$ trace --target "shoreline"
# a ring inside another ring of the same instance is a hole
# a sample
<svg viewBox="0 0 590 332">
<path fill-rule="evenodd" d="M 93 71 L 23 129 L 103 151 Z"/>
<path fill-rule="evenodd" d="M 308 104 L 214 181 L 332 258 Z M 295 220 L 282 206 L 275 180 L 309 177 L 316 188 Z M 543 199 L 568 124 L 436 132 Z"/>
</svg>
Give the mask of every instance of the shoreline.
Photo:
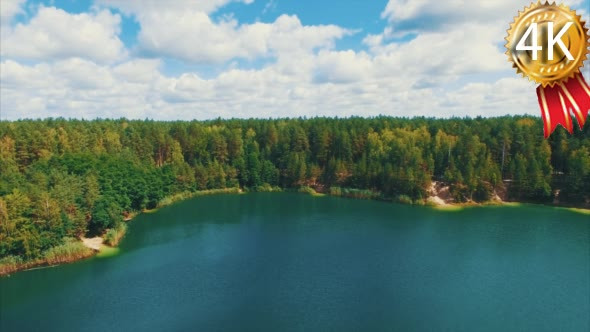
<svg viewBox="0 0 590 332">
<path fill-rule="evenodd" d="M 27 262 L 15 262 L 11 264 L 0 264 L 0 277 L 8 277 L 12 274 L 42 268 L 47 268 L 76 262 L 94 257 L 106 257 L 118 254 L 118 244 L 123 240 L 128 223 L 141 214 L 155 213 L 161 208 L 171 205 L 175 203 L 202 196 L 225 194 L 245 194 L 249 192 L 281 192 L 290 191 L 309 195 L 313 197 L 323 197 L 327 196 L 356 199 L 378 200 L 400 204 L 421 206 L 444 212 L 455 212 L 462 211 L 467 208 L 490 207 L 516 207 L 526 204 L 551 207 L 585 215 L 590 215 L 590 208 L 522 202 L 514 202 L 499 200 L 492 200 L 480 203 L 473 202 L 459 203 L 449 203 L 437 196 L 431 196 L 421 204 L 381 198 L 374 196 L 366 197 L 353 194 L 349 195 L 340 193 L 338 194 L 318 192 L 310 187 L 303 187 L 293 190 L 282 189 L 245 191 L 240 188 L 215 189 L 192 192 L 183 192 L 164 198 L 155 208 L 131 212 L 124 218 L 123 229 L 119 229 L 114 236 L 114 240 L 110 242 L 106 239 L 110 229 L 105 234 L 91 238 L 80 237 L 74 244 L 83 246 L 85 248 L 71 254 L 61 256 L 57 255 L 53 259 L 45 258 Z M 63 246 L 73 243 L 65 243 Z M 51 249 L 62 247 L 58 246 Z"/>
<path fill-rule="evenodd" d="M 182 192 L 166 197 L 153 209 L 145 209 L 141 211 L 132 211 L 125 216 L 122 224 L 125 228 L 121 229 L 110 229 L 102 235 L 91 238 L 80 237 L 74 244 L 78 246 L 77 251 L 72 255 L 67 255 L 55 256 L 54 259 L 42 258 L 32 261 L 23 262 L 23 261 L 4 262 L 0 258 L 0 278 L 5 277 L 10 277 L 13 273 L 28 271 L 41 268 L 45 268 L 72 263 L 94 257 L 106 257 L 118 252 L 118 245 L 123 239 L 126 232 L 126 224 L 138 216 L 145 213 L 155 213 L 161 208 L 171 205 L 178 202 L 197 197 L 202 196 L 221 194 L 241 194 L 246 193 L 240 188 L 225 188 L 223 189 L 214 189 L 192 192 Z M 110 242 L 108 238 L 109 232 L 115 230 Z M 65 243 L 64 246 L 70 243 Z M 59 248 L 60 246 L 53 248 Z M 9 256 L 8 258 L 15 256 Z"/>
<path fill-rule="evenodd" d="M 31 261 L 24 262 L 20 261 L 15 261 L 11 263 L 0 264 L 0 277 L 8 277 L 12 274 L 23 271 L 28 271 L 43 268 L 47 268 L 79 261 L 90 258 L 96 255 L 98 252 L 84 245 L 82 241 L 77 242 L 70 242 L 53 248 L 57 252 L 49 257 L 46 257 Z M 59 249 L 69 245 L 69 246 L 73 245 L 76 249 L 75 251 L 67 254 L 59 253 Z M 51 253 L 51 249 L 47 251 Z"/>
</svg>

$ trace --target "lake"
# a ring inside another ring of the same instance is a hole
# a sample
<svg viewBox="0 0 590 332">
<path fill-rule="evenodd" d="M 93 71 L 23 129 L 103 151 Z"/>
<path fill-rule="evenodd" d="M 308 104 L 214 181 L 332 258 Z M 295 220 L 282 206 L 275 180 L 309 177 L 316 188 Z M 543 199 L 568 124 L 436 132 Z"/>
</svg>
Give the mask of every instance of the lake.
<svg viewBox="0 0 590 332">
<path fill-rule="evenodd" d="M 164 208 L 155 213 L 139 215 L 132 223 L 117 255 L 98 257 L 68 265 L 22 272 L 0 280 L 0 331 L 407 331 L 590 331 L 590 216 L 550 207 L 535 206 L 470 208 L 460 211 L 441 211 L 430 208 L 330 197 L 315 197 L 293 193 L 257 193 L 253 194 L 199 197 Z"/>
</svg>

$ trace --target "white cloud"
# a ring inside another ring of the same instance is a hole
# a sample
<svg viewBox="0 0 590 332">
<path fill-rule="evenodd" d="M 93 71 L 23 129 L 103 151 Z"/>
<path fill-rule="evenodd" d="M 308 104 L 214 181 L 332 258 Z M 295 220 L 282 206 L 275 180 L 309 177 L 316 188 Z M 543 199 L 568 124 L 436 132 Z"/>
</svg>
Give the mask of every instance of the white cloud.
<svg viewBox="0 0 590 332">
<path fill-rule="evenodd" d="M 493 18 L 503 17 L 507 10 L 522 9 L 518 2 L 512 1 L 506 1 L 486 0 L 482 1 L 456 0 L 446 1 L 444 5 L 437 1 L 427 0 L 389 0 L 384 10 L 381 15 L 382 18 L 386 18 L 390 21 L 415 19 L 423 17 L 438 18 L 453 22 L 458 17 L 461 21 L 472 20 L 477 20 L 483 17 L 488 19 Z"/>
<path fill-rule="evenodd" d="M 0 103 L 3 119 L 31 118 L 55 116 L 94 118 L 99 117 L 114 117 L 125 116 L 136 118 L 147 116 L 157 117 L 156 113 L 151 111 L 154 87 L 162 77 L 157 70 L 157 64 L 151 61 L 133 60 L 117 66 L 98 65 L 93 62 L 77 58 L 73 58 L 48 64 L 44 63 L 28 66 L 8 59 L 0 63 L 1 86 L 2 96 Z"/>
<path fill-rule="evenodd" d="M 234 58 L 252 58 L 265 55 L 268 51 L 267 40 L 270 34 L 271 26 L 260 23 L 239 27 L 235 20 L 228 20 L 217 23 L 212 21 L 210 17 L 203 12 L 182 12 L 166 11 L 159 13 L 153 12 L 142 15 L 140 19 L 141 25 L 141 30 L 138 37 L 140 48 L 156 56 L 168 56 L 192 62 L 221 63 Z"/>
<path fill-rule="evenodd" d="M 1 40 L 2 46 L 0 53 L 3 57 L 31 59 L 38 60 L 61 59 L 71 57 L 80 57 L 87 58 L 100 63 L 106 63 L 116 61 L 125 57 L 126 51 L 122 42 L 118 37 L 121 19 L 119 15 L 112 13 L 108 9 L 90 13 L 72 14 L 53 7 L 40 7 L 35 16 L 28 23 L 19 23 L 15 26 L 2 28 Z"/>
<path fill-rule="evenodd" d="M 381 34 L 368 34 L 363 41 L 375 58 L 375 68 L 379 69 L 378 75 L 403 75 L 418 78 L 414 86 L 419 87 L 451 82 L 467 75 L 478 75 L 493 74 L 486 81 L 497 79 L 500 73 L 509 73 L 515 77 L 508 63 L 503 46 L 507 28 L 514 16 L 531 2 L 526 0 L 521 1 L 505 0 L 483 1 L 451 0 L 442 5 L 439 1 L 429 0 L 390 0 L 381 16 L 389 20 L 389 24 Z M 392 43 L 391 39 L 408 36 L 409 32 L 416 35 L 405 43 Z M 584 3 L 590 6 L 590 0 L 577 0 L 569 3 L 575 7 Z"/>
<path fill-rule="evenodd" d="M 3 0 L 0 4 L 0 25 L 4 26 L 9 24 L 13 17 L 23 12 L 22 6 L 26 0 Z"/>
<path fill-rule="evenodd" d="M 272 23 L 239 24 L 235 19 L 224 19 L 218 22 L 213 21 L 205 12 L 195 11 L 184 11 L 164 10 L 159 12 L 151 11 L 142 12 L 138 17 L 141 27 L 138 38 L 140 49 L 156 56 L 166 56 L 197 63 L 222 63 L 235 58 L 255 59 L 261 57 L 275 56 L 279 53 L 286 53 L 307 52 L 317 48 L 328 48 L 332 46 L 334 39 L 340 38 L 349 32 L 344 29 L 333 25 L 317 26 L 303 26 L 296 16 L 281 15 Z"/>
<path fill-rule="evenodd" d="M 357 115 L 370 116 L 382 114 L 401 116 L 431 115 L 436 116 L 469 115 L 493 115 L 534 111 L 535 101 L 534 86 L 519 78 L 512 78 L 493 83 L 472 83 L 452 89 L 444 89 L 436 86 L 417 89 L 410 86 L 416 82 L 403 75 L 383 77 L 363 73 L 364 67 L 374 65 L 367 56 L 356 56 L 348 52 L 322 53 L 300 60 L 309 64 L 306 72 L 284 72 L 279 64 L 256 70 L 231 69 L 214 78 L 205 79 L 194 73 L 187 73 L 168 78 L 159 71 L 157 62 L 133 61 L 114 66 L 103 66 L 79 59 L 72 59 L 49 64 L 25 65 L 9 60 L 3 62 L 0 67 L 2 96 L 0 104 L 4 118 L 15 119 L 24 117 L 71 116 L 87 118 L 127 116 L 132 118 L 179 119 L 208 119 L 218 117 L 276 117 L 325 115 L 330 116 L 344 116 Z M 334 73 L 342 75 L 344 79 L 319 83 L 313 79 L 316 66 L 324 64 L 327 59 L 343 65 L 335 65 Z M 361 68 L 351 73 L 338 71 L 342 69 Z"/>
<path fill-rule="evenodd" d="M 318 55 L 314 72 L 316 81 L 320 83 L 324 82 L 347 83 L 363 81 L 375 73 L 373 59 L 367 54 L 363 52 L 358 53 L 351 50 L 338 52 L 328 51 L 320 52 Z"/>
<path fill-rule="evenodd" d="M 516 77 L 504 78 L 492 83 L 469 83 L 455 91 L 451 91 L 445 95 L 444 102 L 444 107 L 449 110 L 454 110 L 458 114 L 472 116 L 498 116 L 513 112 L 513 110 L 522 110 L 526 113 L 535 115 L 539 114 L 535 90 L 536 86 L 531 82 L 515 76 Z M 477 108 L 472 106 L 477 104 Z"/>
<path fill-rule="evenodd" d="M 538 114 L 534 84 L 513 74 L 502 47 L 505 29 L 517 9 L 525 5 L 506 0 L 474 4 L 455 0 L 442 5 L 432 0 L 413 0 L 400 10 L 403 1 L 391 0 L 383 14 L 392 23 L 380 34 L 367 36 L 364 41 L 369 47 L 367 51 L 335 50 L 334 42 L 351 31 L 335 25 L 304 26 L 297 16 L 281 15 L 274 22 L 242 24 L 232 17 L 215 20 L 210 15 L 231 0 L 187 2 L 105 0 L 89 14 L 74 15 L 61 12 L 73 34 L 59 51 L 34 53 L 44 43 L 38 42 L 32 46 L 12 44 L 6 52 L 13 55 L 0 63 L 0 106 L 3 118 L 63 116 L 86 117 L 117 117 L 171 119 L 208 119 L 218 117 L 254 117 L 379 115 L 412 116 L 485 116 L 529 113 Z M 100 45 L 118 44 L 120 17 L 102 9 L 105 5 L 118 7 L 126 15 L 132 15 L 139 23 L 138 50 L 151 53 L 152 59 L 126 57 L 123 46 L 111 47 L 120 51 L 103 55 L 95 50 L 84 52 L 74 45 L 91 32 L 77 33 L 89 20 L 107 28 Z M 204 63 L 222 72 L 213 77 L 205 77 L 189 70 L 173 75 L 165 75 L 166 56 L 194 63 Z M 47 32 L 35 21 L 45 8 L 41 8 L 38 15 L 23 27 L 20 38 L 35 41 L 36 36 Z M 266 60 L 262 68 L 247 70 L 227 63 L 237 58 Z M 402 43 L 390 41 L 399 31 L 417 33 L 412 40 Z M 38 64 L 24 64 L 14 54 L 37 54 Z M 429 17 L 437 19 L 438 28 L 416 26 L 412 21 L 427 22 Z M 448 10 L 456 10 L 452 20 L 444 22 Z"/>
<path fill-rule="evenodd" d="M 335 40 L 352 33 L 351 31 L 334 25 L 325 25 L 303 26 L 300 21 L 296 16 L 281 15 L 271 26 L 271 34 L 268 40 L 269 48 L 280 55 L 291 56 L 297 56 L 302 52 L 309 52 L 316 48 L 321 48 L 328 49 L 333 47 Z"/>
<path fill-rule="evenodd" d="M 484 22 L 489 23 L 493 21 L 509 23 L 512 18 L 517 15 L 518 11 L 531 4 L 531 0 L 522 0 L 518 1 L 510 0 L 482 0 L 478 1 L 466 0 L 450 0 L 443 3 L 437 0 L 389 0 L 384 10 L 381 14 L 382 18 L 386 19 L 394 26 L 394 30 L 407 31 L 431 31 L 443 29 L 453 29 L 453 27 L 468 22 Z M 588 0 L 570 0 L 567 4 L 574 8 L 579 6 L 585 2 L 584 8 L 588 8 Z"/>
<path fill-rule="evenodd" d="M 480 24 L 466 23 L 452 30 L 441 32 L 424 32 L 408 43 L 398 44 L 388 44 L 378 43 L 374 40 L 370 41 L 371 50 L 376 56 L 380 72 L 389 74 L 424 75 L 439 77 L 455 78 L 460 75 L 490 72 L 509 68 L 506 64 L 507 59 L 502 48 L 498 45 L 503 38 L 497 36 L 501 35 L 502 27 Z"/>
<path fill-rule="evenodd" d="M 158 59 L 134 59 L 134 60 L 123 63 L 113 68 L 113 74 L 121 80 L 124 81 L 134 83 L 142 83 L 150 82 L 157 78 L 159 74 L 159 68 L 162 62 Z"/>
</svg>

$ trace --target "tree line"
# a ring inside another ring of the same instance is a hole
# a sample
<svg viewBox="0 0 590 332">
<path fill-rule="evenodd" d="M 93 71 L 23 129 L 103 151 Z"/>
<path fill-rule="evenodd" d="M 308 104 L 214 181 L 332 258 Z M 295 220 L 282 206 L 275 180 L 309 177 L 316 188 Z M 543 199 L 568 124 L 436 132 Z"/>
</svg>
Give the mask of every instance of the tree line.
<svg viewBox="0 0 590 332">
<path fill-rule="evenodd" d="M 550 203 L 558 196 L 559 201 L 582 206 L 587 205 L 590 195 L 590 124 L 570 135 L 560 128 L 547 141 L 543 138 L 540 118 L 524 116 L 507 116 L 496 118 L 410 119 L 386 117 L 363 118 L 233 119 L 229 120 L 157 122 L 121 119 L 91 121 L 58 119 L 7 121 L 0 122 L 0 257 L 18 257 L 26 261 L 39 258 L 50 249 L 81 235 L 103 234 L 107 229 L 116 229 L 128 213 L 156 207 L 162 199 L 171 195 L 202 190 L 239 187 L 251 190 L 264 190 L 307 186 L 321 190 L 337 187 L 368 190 L 384 197 L 423 202 L 433 180 L 447 183 L 456 202 L 489 200 L 497 191 L 504 191 L 511 200 Z"/>
</svg>

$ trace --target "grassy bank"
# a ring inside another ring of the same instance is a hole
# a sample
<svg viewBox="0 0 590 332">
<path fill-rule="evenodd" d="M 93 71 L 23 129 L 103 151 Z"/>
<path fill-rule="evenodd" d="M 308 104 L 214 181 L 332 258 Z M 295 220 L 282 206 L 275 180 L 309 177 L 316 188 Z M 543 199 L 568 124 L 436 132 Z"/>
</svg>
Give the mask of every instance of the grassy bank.
<svg viewBox="0 0 590 332">
<path fill-rule="evenodd" d="M 175 203 L 184 200 L 196 197 L 211 195 L 220 194 L 234 194 L 243 192 L 239 187 L 232 187 L 234 188 L 214 189 L 198 191 L 190 192 L 192 191 L 187 191 L 175 194 L 167 197 L 163 199 L 158 203 L 157 208 L 164 207 Z"/>
<path fill-rule="evenodd" d="M 93 256 L 95 253 L 92 249 L 88 248 L 74 238 L 68 238 L 64 244 L 51 248 L 43 253 L 43 257 L 39 259 L 26 261 L 20 257 L 14 256 L 8 256 L 0 259 L 0 276 L 10 274 L 22 270 L 24 270 L 40 266 L 46 266 L 67 263 L 76 261 Z"/>
<path fill-rule="evenodd" d="M 302 186 L 296 191 L 314 196 L 323 196 L 328 195 L 332 196 L 357 199 L 374 200 L 404 204 L 423 206 L 428 206 L 439 211 L 450 212 L 455 212 L 462 211 L 467 208 L 475 207 L 498 206 L 503 206 L 518 207 L 526 203 L 516 202 L 512 202 L 492 200 L 483 202 L 445 203 L 438 203 L 430 199 L 422 200 L 412 200 L 408 195 L 400 195 L 392 197 L 387 196 L 375 191 L 363 189 L 336 187 L 331 187 L 326 194 L 322 193 L 318 193 L 315 189 L 307 186 Z M 590 209 L 585 208 L 563 207 L 553 205 L 539 204 L 545 206 L 549 206 L 562 209 L 581 214 L 590 215 Z"/>
<path fill-rule="evenodd" d="M 94 251 L 92 249 L 88 248 L 78 241 L 72 239 L 64 244 L 50 249 L 45 253 L 45 259 L 46 263 L 51 265 L 71 262 L 79 260 L 93 255 Z"/>
</svg>

